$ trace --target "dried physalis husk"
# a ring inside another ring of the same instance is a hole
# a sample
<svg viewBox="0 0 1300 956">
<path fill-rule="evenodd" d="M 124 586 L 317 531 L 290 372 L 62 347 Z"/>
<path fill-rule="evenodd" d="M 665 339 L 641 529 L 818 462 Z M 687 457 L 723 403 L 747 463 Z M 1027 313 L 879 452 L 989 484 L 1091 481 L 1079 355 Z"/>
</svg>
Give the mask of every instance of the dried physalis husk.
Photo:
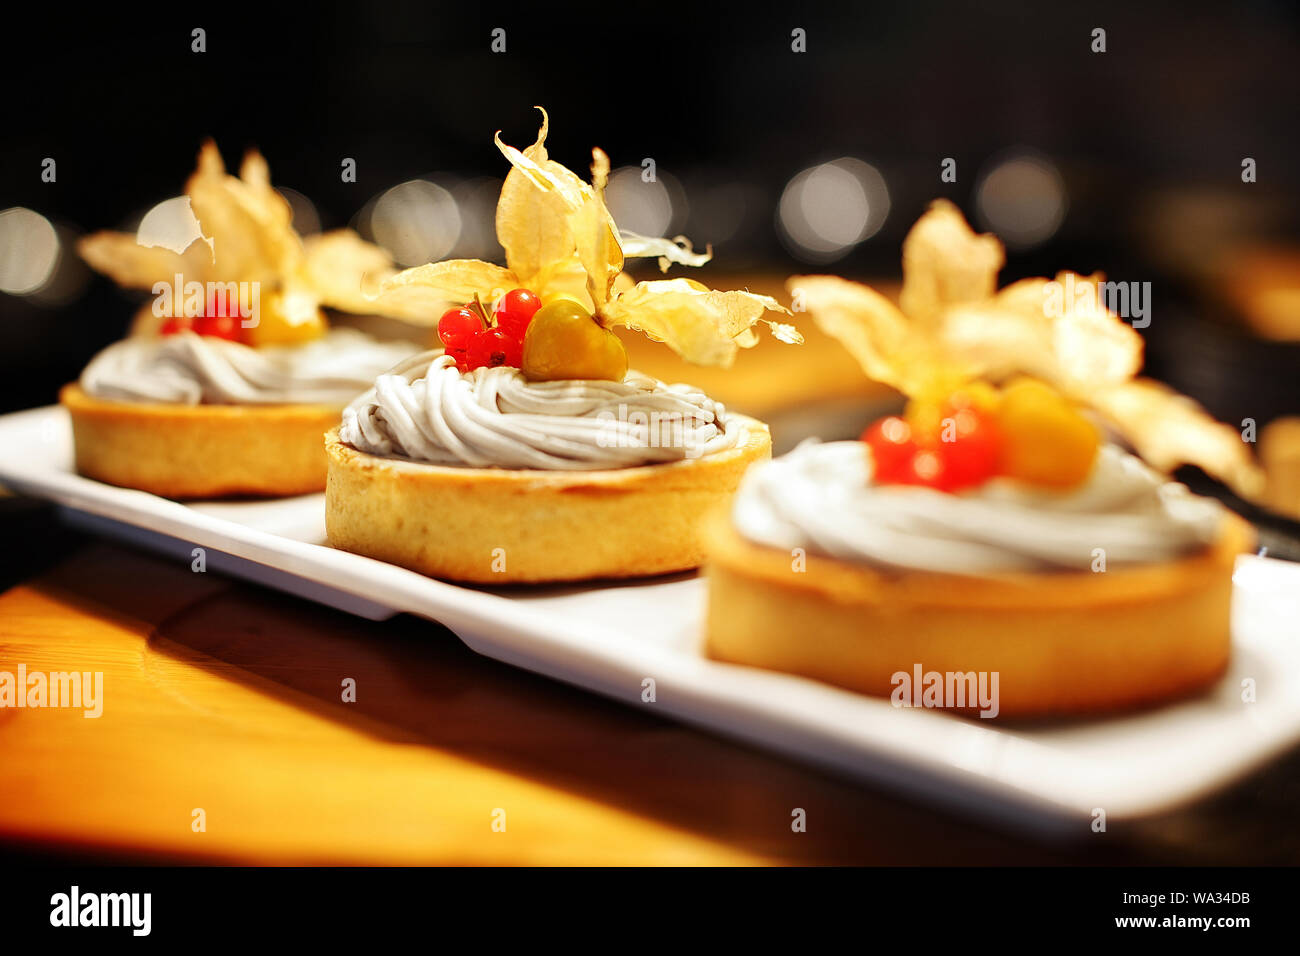
<svg viewBox="0 0 1300 956">
<path fill-rule="evenodd" d="M 567 224 L 587 279 L 587 292 L 599 321 L 607 327 L 624 325 L 664 343 L 688 361 L 707 365 L 731 365 L 738 348 L 754 345 L 752 329 L 766 311 L 789 312 L 772 298 L 741 291 L 719 292 L 687 279 L 640 282 L 628 289 L 618 289 L 628 248 L 640 255 L 660 257 L 662 267 L 671 261 L 701 266 L 712 254 L 696 254 L 685 240 L 657 240 L 620 234 L 603 198 L 610 168 L 607 155 L 599 149 L 593 150 L 592 179 L 590 187 L 572 174 L 558 174 L 501 142 L 498 135 L 496 144 L 518 172 L 540 191 L 557 197 L 568 212 Z M 795 344 L 803 340 L 792 326 L 768 322 L 777 339 Z"/>
<path fill-rule="evenodd" d="M 77 251 L 93 269 L 107 276 L 124 288 L 151 288 L 158 282 L 171 283 L 178 274 L 195 281 L 207 282 L 211 271 L 211 249 L 205 241 L 197 238 L 182 254 L 163 247 L 141 245 L 134 234 L 103 230 L 83 237 L 77 242 Z"/>
<path fill-rule="evenodd" d="M 529 277 L 522 269 L 533 268 L 535 274 L 549 262 L 567 258 L 574 251 L 587 274 L 586 292 L 598 311 L 608 299 L 615 280 L 623 267 L 624 257 L 617 230 L 602 197 L 609 172 L 609 158 L 599 149 L 593 150 L 592 184 L 588 185 L 566 168 L 550 159 L 540 164 L 526 153 L 502 143 L 499 132 L 495 138 L 497 146 L 513 167 L 503 188 L 503 199 L 509 198 L 513 205 L 504 219 L 508 231 L 502 232 L 503 212 L 498 208 L 498 236 L 507 251 L 507 263 L 523 282 Z M 508 198 L 505 190 L 516 172 L 522 177 L 522 182 L 549 198 L 550 202 L 522 203 L 515 196 L 523 186 L 517 178 Z M 526 245 L 532 236 L 539 242 L 552 243 L 548 258 L 533 255 Z M 541 149 L 540 156 L 545 157 L 543 144 L 548 125 L 545 119 L 537 141 L 531 149 Z M 570 246 L 561 253 L 559 243 L 562 236 Z M 560 229 L 556 217 L 564 217 L 564 230 Z M 535 217 L 532 221 L 518 219 L 521 214 Z"/>
<path fill-rule="evenodd" d="M 1258 492 L 1261 480 L 1247 448 L 1233 428 L 1215 422 L 1196 403 L 1154 382 L 1134 378 L 1142 364 L 1142 338 L 1110 311 L 1096 294 L 1102 276 L 1080 277 L 1061 272 L 1054 284 L 1043 278 L 1022 280 L 996 292 L 996 274 L 1003 260 L 1002 247 L 993 236 L 976 236 L 952 204 L 939 200 L 917 221 L 904 243 L 902 308 L 865 286 L 830 276 L 801 276 L 788 279 L 788 288 L 823 330 L 842 342 L 870 377 L 914 397 L 941 395 L 974 378 L 1000 380 L 1015 374 L 1031 374 L 1098 412 L 1152 465 L 1169 471 L 1181 464 L 1195 464 L 1248 497 Z M 1067 304 L 1058 296 L 1061 285 L 1093 292 Z"/>
<path fill-rule="evenodd" d="M 495 220 L 498 240 L 505 251 L 507 267 L 523 282 L 529 282 L 551 263 L 569 258 L 575 251 L 575 243 L 569 224 L 569 215 L 586 187 L 578 176 L 559 163 L 549 159 L 545 146 L 550 121 L 545 110 L 537 107 L 542 114 L 542 123 L 535 142 L 521 152 L 503 144 L 498 133 L 494 141 L 512 164 L 499 196 Z"/>
<path fill-rule="evenodd" d="M 1247 499 L 1257 499 L 1264 491 L 1264 476 L 1248 451 L 1240 432 L 1228 425 L 1215 421 L 1193 400 L 1154 380 L 1140 378 L 1111 388 L 1099 389 L 1088 397 L 1088 403 L 1130 442 L 1139 455 L 1153 466 L 1168 473 L 1182 464 L 1193 464 L 1226 484 Z"/>
<path fill-rule="evenodd" d="M 576 175 L 548 157 L 545 146 L 548 129 L 548 117 L 542 109 L 543 122 L 536 141 L 522 152 L 495 140 L 512 165 L 502 187 L 496 214 L 497 236 L 506 254 L 507 267 L 472 259 L 455 259 L 416 267 L 368 284 L 368 308 L 379 313 L 434 325 L 447 306 L 479 299 L 489 302 L 508 289 L 526 287 L 546 298 L 562 293 L 580 298 L 594 308 L 590 294 L 591 279 L 574 237 L 572 222 L 593 190 Z M 590 261 L 593 243 L 584 243 Z"/>
<path fill-rule="evenodd" d="M 685 238 L 659 239 L 620 233 L 603 199 L 611 165 L 604 151 L 594 149 L 590 184 L 549 157 L 544 146 L 550 122 L 545 111 L 536 142 L 522 151 L 501 142 L 499 131 L 494 140 L 512 167 L 502 187 L 496 215 L 497 235 L 506 253 L 506 269 L 473 260 L 456 260 L 410 269 L 382 283 L 371 307 L 383 314 L 400 305 L 409 308 L 425 295 L 429 311 L 425 321 L 436 322 L 440 305 L 466 302 L 477 296 L 486 300 L 513 286 L 529 287 L 545 300 L 557 294 L 572 295 L 585 303 L 606 328 L 624 324 L 668 345 L 687 360 L 698 364 L 729 365 L 739 348 L 749 348 L 758 340 L 752 329 L 767 311 L 790 313 L 774 299 L 742 291 L 720 292 L 686 279 L 633 283 L 622 270 L 627 256 L 657 257 L 665 270 L 672 263 L 699 266 L 711 259 L 711 250 L 698 254 Z M 775 338 L 794 344 L 803 340 L 791 325 L 768 321 Z"/>
<path fill-rule="evenodd" d="M 369 311 L 370 301 L 361 293 L 364 282 L 378 283 L 396 272 L 388 253 L 344 229 L 302 241 L 292 226 L 292 211 L 286 200 L 272 187 L 266 160 L 254 150 L 245 155 L 238 178 L 227 174 L 216 145 L 209 139 L 200 150 L 196 171 L 185 187 L 202 235 L 180 254 L 165 248 L 141 245 L 134 234 L 103 231 L 83 238 L 78 244 L 78 252 L 94 268 L 125 287 L 151 288 L 159 282 L 171 285 L 179 274 L 183 281 L 259 281 L 275 288 L 293 288 L 296 302 L 309 298 L 315 303 L 355 312 Z"/>
</svg>

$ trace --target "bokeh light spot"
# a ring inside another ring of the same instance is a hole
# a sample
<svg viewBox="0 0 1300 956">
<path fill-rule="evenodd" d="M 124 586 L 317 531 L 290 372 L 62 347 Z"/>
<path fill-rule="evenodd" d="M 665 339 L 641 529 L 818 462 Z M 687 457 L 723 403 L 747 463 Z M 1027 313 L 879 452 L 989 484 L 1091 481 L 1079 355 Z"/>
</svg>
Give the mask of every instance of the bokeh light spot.
<svg viewBox="0 0 1300 956">
<path fill-rule="evenodd" d="M 0 291 L 13 295 L 28 295 L 39 291 L 50 279 L 59 263 L 61 246 L 56 230 L 50 221 L 40 214 L 24 207 L 14 207 L 0 212 Z"/>
</svg>

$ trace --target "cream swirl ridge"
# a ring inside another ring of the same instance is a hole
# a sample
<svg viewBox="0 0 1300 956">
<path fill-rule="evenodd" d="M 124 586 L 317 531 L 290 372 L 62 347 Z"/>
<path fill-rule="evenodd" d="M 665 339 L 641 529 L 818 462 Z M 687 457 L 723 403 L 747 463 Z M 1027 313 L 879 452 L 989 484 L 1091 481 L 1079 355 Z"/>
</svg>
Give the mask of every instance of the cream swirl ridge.
<svg viewBox="0 0 1300 956">
<path fill-rule="evenodd" d="M 320 339 L 303 344 L 253 348 L 237 342 L 185 332 L 159 338 L 133 337 L 117 342 L 97 354 L 82 373 L 79 384 L 87 394 L 101 399 L 171 404 L 268 404 L 299 403 L 343 406 L 367 389 L 377 376 L 419 347 L 409 342 L 382 342 L 353 329 L 333 329 Z"/>
<path fill-rule="evenodd" d="M 1185 486 L 1168 480 L 1113 444 L 1101 447 L 1090 478 L 1077 490 L 1061 493 L 1038 490 L 1001 478 L 959 495 L 921 487 L 873 485 L 871 455 L 859 441 L 820 443 L 809 440 L 784 457 L 751 467 L 737 493 L 732 512 L 736 529 L 751 542 L 785 550 L 803 548 L 814 553 L 880 567 L 967 574 L 1007 570 L 1091 569 L 1101 548 L 1108 566 L 1171 560 L 1211 543 L 1225 513 L 1217 501 L 1193 495 Z"/>
<path fill-rule="evenodd" d="M 409 359 L 377 379 L 374 388 L 345 408 L 340 439 L 362 452 L 434 464 L 548 470 L 591 470 L 628 467 L 693 458 L 735 447 L 745 434 L 743 424 L 727 415 L 723 406 L 687 385 L 668 385 L 634 371 L 622 382 L 591 380 L 529 382 L 513 367 L 481 368 L 462 375 L 451 357 L 434 350 Z"/>
</svg>

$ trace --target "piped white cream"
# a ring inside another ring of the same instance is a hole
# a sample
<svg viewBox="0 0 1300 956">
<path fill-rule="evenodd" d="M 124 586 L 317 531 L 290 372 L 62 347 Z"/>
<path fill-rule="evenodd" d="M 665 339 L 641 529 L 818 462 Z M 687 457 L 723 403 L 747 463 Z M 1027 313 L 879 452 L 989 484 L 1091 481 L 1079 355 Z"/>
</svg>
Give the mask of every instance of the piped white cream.
<svg viewBox="0 0 1300 956">
<path fill-rule="evenodd" d="M 1091 569 L 1103 554 L 1106 567 L 1170 560 L 1204 547 L 1214 538 L 1224 513 L 1219 502 L 1194 495 L 1183 485 L 1170 481 L 1115 445 L 1101 447 L 1089 479 L 1079 488 L 1068 492 L 1043 491 L 1009 479 L 995 479 L 965 493 L 950 494 L 922 487 L 873 484 L 871 454 L 863 443 L 854 441 L 822 443 L 810 439 L 782 458 L 754 465 L 745 476 L 733 505 L 733 521 L 741 535 L 754 543 L 784 550 L 803 548 L 809 552 L 879 567 L 970 574 L 1005 570 Z"/>
<path fill-rule="evenodd" d="M 163 337 L 131 337 L 113 344 L 94 357 L 80 376 L 80 385 L 88 394 L 101 399 L 166 404 L 321 404 L 343 406 L 371 386 L 376 376 L 419 348 L 411 342 L 382 342 L 354 329 L 334 329 L 318 340 L 303 344 L 253 348 L 241 343 L 185 332 Z"/>
<path fill-rule="evenodd" d="M 741 420 L 728 415 L 724 407 L 690 386 L 666 384 L 632 371 L 623 382 L 584 380 L 530 382 L 514 367 L 483 368 L 460 374 L 451 357 L 435 350 L 412 357 L 377 379 L 374 388 L 345 408 L 340 436 L 346 444 L 371 454 L 442 465 L 555 470 L 591 470 L 628 467 L 693 458 L 729 449 L 743 441 L 745 430 Z"/>
</svg>

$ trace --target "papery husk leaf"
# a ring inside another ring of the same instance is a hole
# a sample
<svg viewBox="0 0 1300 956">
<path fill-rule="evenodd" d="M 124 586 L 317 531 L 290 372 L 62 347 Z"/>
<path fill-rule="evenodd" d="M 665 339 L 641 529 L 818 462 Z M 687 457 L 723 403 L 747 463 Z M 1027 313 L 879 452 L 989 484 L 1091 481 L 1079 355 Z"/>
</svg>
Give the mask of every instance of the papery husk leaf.
<svg viewBox="0 0 1300 956">
<path fill-rule="evenodd" d="M 570 226 L 573 232 L 579 257 L 588 275 L 587 291 L 596 311 L 600 312 L 611 296 L 615 280 L 623 271 L 624 257 L 616 226 L 604 202 L 604 193 L 610 169 L 608 157 L 601 149 L 593 149 L 592 186 L 579 207 L 570 217 Z"/>
<path fill-rule="evenodd" d="M 498 240 L 505 251 L 507 266 L 525 283 L 531 282 L 549 263 L 568 258 L 576 248 L 569 222 L 572 205 L 551 186 L 551 181 L 568 181 L 571 188 L 576 189 L 582 185 L 575 175 L 560 164 L 549 159 L 545 146 L 549 123 L 546 111 L 538 106 L 542 114 L 542 124 L 536 141 L 521 153 L 503 144 L 498 131 L 496 143 L 513 165 L 505 179 L 497 205 L 495 221 Z M 522 168 L 516 164 L 515 155 L 521 163 L 532 164 Z M 538 180 L 547 183 L 547 189 L 538 185 Z"/>
<path fill-rule="evenodd" d="M 710 290 L 684 279 L 641 281 L 630 290 L 613 297 L 600 315 L 605 326 L 624 325 L 665 343 L 687 361 L 702 365 L 730 366 L 739 347 L 751 347 L 757 341 L 751 329 L 767 311 L 789 314 L 775 299 L 747 292 Z"/>
<path fill-rule="evenodd" d="M 100 230 L 77 241 L 77 251 L 90 266 L 123 287 L 151 289 L 158 282 L 174 283 L 176 275 L 182 275 L 185 281 L 206 282 L 211 276 L 211 250 L 202 239 L 196 240 L 181 254 L 159 246 L 141 246 L 134 234 Z"/>
<path fill-rule="evenodd" d="M 901 310 L 915 321 L 924 322 L 932 320 L 948 307 L 988 299 L 995 292 L 997 275 L 1004 262 L 1004 252 L 1001 242 L 993 235 L 978 235 L 973 232 L 956 206 L 948 200 L 935 200 L 910 230 L 903 244 L 903 270 L 904 280 L 900 301 Z"/>
<path fill-rule="evenodd" d="M 1158 470 L 1169 472 L 1184 464 L 1194 465 L 1228 485 L 1246 499 L 1256 499 L 1263 492 L 1264 478 L 1240 432 L 1230 426 L 1216 421 L 1195 401 L 1154 380 L 1141 378 L 1097 391 L 1088 396 L 1088 403 L 1126 439 L 1140 456 Z"/>
<path fill-rule="evenodd" d="M 275 190 L 271 185 L 270 178 L 269 165 L 263 156 L 257 150 L 249 149 L 245 154 L 241 164 L 239 178 L 260 201 L 269 203 L 275 194 Z"/>
<path fill-rule="evenodd" d="M 712 260 L 712 249 L 709 245 L 704 253 L 695 253 L 690 240 L 683 236 L 677 236 L 672 239 L 648 237 L 621 230 L 619 238 L 625 258 L 639 258 L 658 257 L 660 270 L 666 273 L 672 263 L 695 267 L 701 266 Z"/>
<path fill-rule="evenodd" d="M 545 196 L 550 196 L 566 213 L 566 222 L 572 246 L 560 253 L 563 238 L 553 225 L 554 205 L 522 205 L 522 198 L 515 200 L 514 191 L 523 187 L 512 186 L 511 203 L 539 219 L 542 231 L 535 237 L 528 228 L 504 236 L 501 231 L 502 217 L 498 209 L 498 238 L 507 249 L 507 262 L 517 274 L 531 279 L 546 263 L 558 258 L 566 258 L 574 248 L 588 273 L 587 293 L 597 310 L 607 301 L 615 279 L 622 270 L 623 256 L 616 228 L 603 201 L 604 184 L 609 170 L 608 158 L 600 149 L 593 150 L 593 184 L 589 185 L 565 167 L 549 159 L 542 160 L 543 152 L 531 156 L 503 143 L 498 132 L 494 141 L 513 167 L 506 180 L 517 173 Z M 548 256 L 534 256 L 526 251 L 526 242 L 551 242 L 552 248 Z M 517 245 L 513 254 L 506 238 Z M 545 124 L 539 139 L 539 145 L 546 130 Z M 512 210 L 507 223 L 517 214 Z"/>
<path fill-rule="evenodd" d="M 197 171 L 190 177 L 185 190 L 204 236 L 212 241 L 213 275 L 225 281 L 272 281 L 279 276 L 292 274 L 301 261 L 301 242 L 291 226 L 292 212 L 288 202 L 270 187 L 263 160 L 254 153 L 244 161 L 251 183 L 228 175 L 215 144 L 209 139 L 200 150 Z"/>
<path fill-rule="evenodd" d="M 907 394 L 922 394 L 960 383 L 974 373 L 954 360 L 947 360 L 916 333 L 909 320 L 893 302 L 869 287 L 834 276 L 795 276 L 786 282 L 792 296 L 824 332 L 842 343 L 871 379 L 893 387 Z"/>
<path fill-rule="evenodd" d="M 322 305 L 346 311 L 365 314 L 374 312 L 374 301 L 364 290 L 375 289 L 398 272 L 389 256 L 381 247 L 365 241 L 351 229 L 340 229 L 306 238 L 303 243 L 304 253 L 300 276 L 302 282 L 314 291 Z M 389 317 L 408 319 L 410 313 L 396 314 L 390 310 Z"/>
<path fill-rule="evenodd" d="M 1015 373 L 1026 373 L 1046 381 L 1070 395 L 1088 394 L 1100 387 L 1127 382 L 1141 369 L 1143 350 L 1141 335 L 1094 302 L 1090 308 L 1072 308 L 1059 315 L 1049 315 L 1044 305 L 1049 280 L 1035 277 L 1012 284 L 985 302 L 952 307 L 935 320 L 936 345 L 946 354 L 958 357 L 972 374 L 997 380 Z M 1056 281 L 1065 282 L 1065 272 Z"/>
<path fill-rule="evenodd" d="M 379 283 L 375 291 L 363 287 L 368 312 L 435 326 L 448 306 L 464 304 L 477 297 L 488 304 L 501 294 L 519 285 L 519 280 L 510 270 L 481 260 L 457 259 L 423 265 L 405 270 Z"/>
<path fill-rule="evenodd" d="M 545 304 L 560 295 L 572 296 L 590 311 L 595 310 L 587 289 L 588 275 L 576 253 L 567 258 L 547 263 L 527 286 L 539 295 Z M 622 273 L 616 278 L 613 289 L 614 294 L 631 289 L 636 284 L 627 273 Z"/>
<path fill-rule="evenodd" d="M 527 151 L 522 152 L 502 142 L 499 130 L 495 135 L 494 142 L 513 167 L 512 172 L 518 172 L 535 187 L 545 193 L 552 195 L 562 202 L 566 211 L 570 213 L 577 209 L 591 189 L 582 179 L 562 165 L 548 158 L 544 148 L 544 139 L 548 128 L 545 121 L 537 142 Z M 532 156 L 528 153 L 536 149 Z"/>
<path fill-rule="evenodd" d="M 767 325 L 772 336 L 783 343 L 795 345 L 804 343 L 804 337 L 793 324 L 763 320 Z M 747 345 L 742 347 L 752 347 Z"/>
</svg>

